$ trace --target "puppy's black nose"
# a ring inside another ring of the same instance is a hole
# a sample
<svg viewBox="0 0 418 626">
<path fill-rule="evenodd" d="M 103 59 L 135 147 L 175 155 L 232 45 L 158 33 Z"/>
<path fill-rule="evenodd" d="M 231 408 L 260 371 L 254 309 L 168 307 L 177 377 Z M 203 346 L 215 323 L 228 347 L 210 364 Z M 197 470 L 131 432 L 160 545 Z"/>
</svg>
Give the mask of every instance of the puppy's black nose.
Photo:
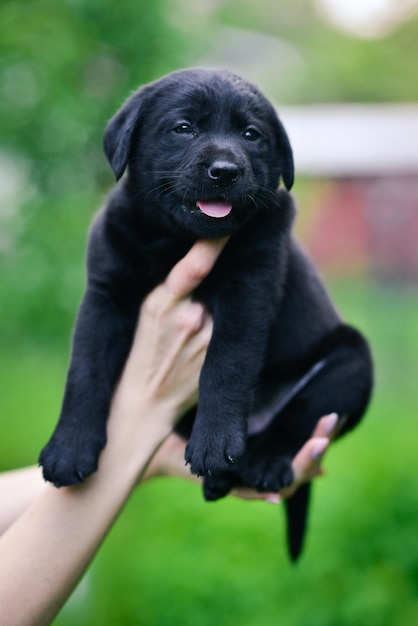
<svg viewBox="0 0 418 626">
<path fill-rule="evenodd" d="M 227 186 L 232 184 L 238 179 L 239 175 L 239 169 L 237 165 L 231 162 L 222 160 L 217 160 L 212 163 L 208 169 L 208 175 L 211 180 L 219 185 L 223 186 Z"/>
</svg>

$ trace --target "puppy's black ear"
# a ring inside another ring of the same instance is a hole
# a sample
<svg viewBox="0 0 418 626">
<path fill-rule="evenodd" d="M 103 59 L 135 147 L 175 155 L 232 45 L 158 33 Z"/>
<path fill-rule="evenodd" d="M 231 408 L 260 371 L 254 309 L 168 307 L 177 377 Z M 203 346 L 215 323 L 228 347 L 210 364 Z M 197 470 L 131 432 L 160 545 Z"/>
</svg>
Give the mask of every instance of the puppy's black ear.
<svg viewBox="0 0 418 626">
<path fill-rule="evenodd" d="M 141 113 L 144 98 L 143 89 L 140 89 L 132 95 L 110 120 L 107 126 L 104 137 L 104 149 L 117 181 L 121 178 L 126 168 L 130 151 L 132 135 Z"/>
<path fill-rule="evenodd" d="M 280 120 L 277 117 L 276 134 L 278 142 L 278 146 L 281 163 L 281 176 L 287 190 L 290 191 L 294 182 L 294 165 L 292 149 L 286 132 Z"/>
</svg>

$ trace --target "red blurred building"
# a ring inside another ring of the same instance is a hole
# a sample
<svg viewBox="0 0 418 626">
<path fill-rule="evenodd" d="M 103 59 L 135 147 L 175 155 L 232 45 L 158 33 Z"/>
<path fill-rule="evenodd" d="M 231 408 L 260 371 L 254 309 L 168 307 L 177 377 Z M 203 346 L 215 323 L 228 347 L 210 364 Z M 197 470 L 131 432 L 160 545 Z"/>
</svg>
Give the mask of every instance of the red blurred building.
<svg viewBox="0 0 418 626">
<path fill-rule="evenodd" d="M 399 105 L 337 105 L 282 108 L 279 113 L 289 134 L 294 151 L 297 176 L 315 180 L 314 191 L 301 208 L 305 244 L 320 267 L 326 271 L 345 273 L 366 271 L 383 280 L 414 281 L 418 280 L 418 104 Z M 310 218 L 304 215 L 306 203 Z"/>
</svg>

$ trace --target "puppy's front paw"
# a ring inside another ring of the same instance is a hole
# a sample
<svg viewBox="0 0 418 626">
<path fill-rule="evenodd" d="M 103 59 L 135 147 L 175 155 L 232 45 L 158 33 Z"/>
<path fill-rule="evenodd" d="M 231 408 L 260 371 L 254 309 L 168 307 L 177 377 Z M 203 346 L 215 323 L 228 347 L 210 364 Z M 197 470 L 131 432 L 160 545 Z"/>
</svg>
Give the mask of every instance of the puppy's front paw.
<svg viewBox="0 0 418 626">
<path fill-rule="evenodd" d="M 187 464 L 190 464 L 191 472 L 199 476 L 211 476 L 216 475 L 228 470 L 232 464 L 236 463 L 241 457 L 245 450 L 245 440 L 242 432 L 221 432 L 213 433 L 201 428 L 194 428 L 191 436 L 186 448 L 185 459 Z"/>
<path fill-rule="evenodd" d="M 55 433 L 49 442 L 42 451 L 39 459 L 39 463 L 43 468 L 43 475 L 46 481 L 53 483 L 57 487 L 66 486 L 82 482 L 88 476 L 97 470 L 99 453 L 106 443 L 105 437 L 87 437 L 88 441 L 74 441 L 69 437 Z"/>
</svg>

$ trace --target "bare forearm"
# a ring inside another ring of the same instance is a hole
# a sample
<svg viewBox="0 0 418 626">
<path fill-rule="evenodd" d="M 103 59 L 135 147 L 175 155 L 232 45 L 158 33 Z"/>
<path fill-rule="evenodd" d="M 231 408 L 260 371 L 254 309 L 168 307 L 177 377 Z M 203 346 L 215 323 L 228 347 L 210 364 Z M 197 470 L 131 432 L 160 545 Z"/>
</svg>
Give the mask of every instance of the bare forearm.
<svg viewBox="0 0 418 626">
<path fill-rule="evenodd" d="M 35 466 L 29 467 L 6 472 L 0 474 L 0 536 L 29 506 L 45 489 L 46 486 L 42 476 L 41 470 Z"/>
<path fill-rule="evenodd" d="M 43 491 L 0 539 L 0 624 L 29 626 L 49 624 L 73 590 L 136 484 L 138 477 L 164 436 L 162 430 L 136 432 L 136 441 L 129 437 L 114 437 L 101 456 L 99 470 L 81 485 L 60 489 L 40 483 Z M 25 599 L 22 604 L 22 593 Z"/>
</svg>

